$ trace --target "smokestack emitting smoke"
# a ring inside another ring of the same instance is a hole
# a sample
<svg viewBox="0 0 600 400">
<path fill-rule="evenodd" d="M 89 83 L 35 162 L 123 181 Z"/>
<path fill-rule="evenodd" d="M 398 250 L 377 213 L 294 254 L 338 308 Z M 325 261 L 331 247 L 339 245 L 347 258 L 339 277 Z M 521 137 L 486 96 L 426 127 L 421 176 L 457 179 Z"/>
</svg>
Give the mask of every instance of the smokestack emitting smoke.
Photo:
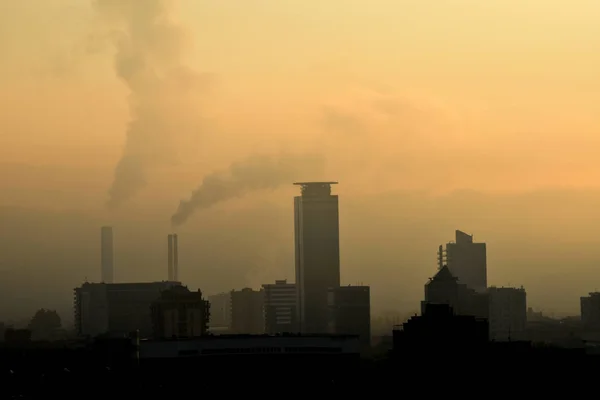
<svg viewBox="0 0 600 400">
<path fill-rule="evenodd" d="M 171 218 L 172 226 L 182 225 L 197 209 L 204 209 L 223 201 L 242 196 L 252 191 L 277 188 L 292 181 L 300 176 L 309 176 L 320 173 L 324 164 L 324 159 L 319 156 L 306 156 L 288 155 L 279 157 L 271 156 L 255 156 L 243 161 L 232 164 L 227 170 L 214 172 L 205 177 L 199 187 L 194 191 L 189 199 L 181 201 L 176 212 Z"/>
<path fill-rule="evenodd" d="M 113 238 L 113 232 L 112 227 L 106 226 L 101 227 L 101 282 L 106 283 L 114 283 L 114 261 Z"/>
<path fill-rule="evenodd" d="M 169 233 L 168 238 L 168 281 L 173 281 L 173 235 Z"/>
<path fill-rule="evenodd" d="M 115 30 L 113 37 L 116 48 L 115 63 L 116 73 L 126 84 L 130 91 L 130 108 L 131 120 L 128 126 L 125 146 L 122 156 L 115 169 L 113 182 L 109 190 L 108 208 L 114 208 L 130 198 L 145 185 L 148 169 L 160 163 L 171 163 L 177 155 L 173 136 L 181 133 L 181 121 L 177 121 L 177 115 L 184 117 L 195 113 L 186 112 L 186 107 L 196 107 L 195 102 L 185 97 L 186 92 L 193 92 L 202 81 L 202 76 L 183 66 L 182 58 L 184 39 L 183 30 L 169 19 L 169 0 L 93 0 L 95 8 Z"/>
<path fill-rule="evenodd" d="M 177 234 L 173 234 L 173 280 L 177 282 L 179 281 L 178 270 L 178 236 Z"/>
</svg>

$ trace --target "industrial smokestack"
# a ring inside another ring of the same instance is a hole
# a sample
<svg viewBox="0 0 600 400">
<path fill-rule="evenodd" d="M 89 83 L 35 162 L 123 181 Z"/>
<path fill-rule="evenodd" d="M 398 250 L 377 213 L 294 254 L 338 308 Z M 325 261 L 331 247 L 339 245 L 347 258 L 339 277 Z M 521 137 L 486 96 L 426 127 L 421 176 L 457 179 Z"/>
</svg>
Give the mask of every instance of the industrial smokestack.
<svg viewBox="0 0 600 400">
<path fill-rule="evenodd" d="M 173 281 L 173 235 L 169 233 L 168 238 L 168 281 Z"/>
<path fill-rule="evenodd" d="M 178 236 L 177 234 L 173 234 L 173 275 L 174 281 L 179 282 L 178 269 Z"/>
<path fill-rule="evenodd" d="M 114 283 L 114 262 L 113 239 L 113 232 L 112 227 L 106 226 L 101 227 L 101 282 L 106 283 Z"/>
</svg>

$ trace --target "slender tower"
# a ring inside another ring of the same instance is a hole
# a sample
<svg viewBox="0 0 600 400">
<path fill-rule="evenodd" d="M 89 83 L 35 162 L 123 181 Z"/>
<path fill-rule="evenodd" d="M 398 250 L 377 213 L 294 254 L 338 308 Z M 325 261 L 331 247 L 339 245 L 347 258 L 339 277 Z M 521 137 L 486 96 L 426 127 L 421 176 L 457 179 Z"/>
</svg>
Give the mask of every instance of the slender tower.
<svg viewBox="0 0 600 400">
<path fill-rule="evenodd" d="M 322 334 L 328 331 L 329 316 L 328 299 L 328 289 L 340 287 L 340 279 L 339 217 L 338 210 L 338 195 L 331 195 L 331 186 L 338 182 L 300 182 L 295 184 L 301 187 L 301 195 L 294 198 L 295 249 L 296 263 L 297 307 L 301 333 L 313 333 Z"/>
<path fill-rule="evenodd" d="M 111 226 L 105 226 L 101 228 L 101 282 L 106 283 L 114 283 L 114 262 L 113 239 L 113 231 Z"/>
<path fill-rule="evenodd" d="M 174 281 L 179 282 L 178 268 L 178 236 L 177 234 L 173 234 L 173 279 Z"/>
<path fill-rule="evenodd" d="M 168 238 L 168 281 L 173 281 L 173 271 L 173 235 L 169 233 Z"/>
</svg>

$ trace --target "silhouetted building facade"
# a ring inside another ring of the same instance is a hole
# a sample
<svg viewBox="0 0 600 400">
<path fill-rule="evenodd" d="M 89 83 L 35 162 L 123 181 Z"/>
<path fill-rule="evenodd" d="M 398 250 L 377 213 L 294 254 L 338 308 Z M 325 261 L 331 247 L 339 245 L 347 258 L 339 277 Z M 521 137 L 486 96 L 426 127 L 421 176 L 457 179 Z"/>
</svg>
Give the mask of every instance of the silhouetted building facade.
<svg viewBox="0 0 600 400">
<path fill-rule="evenodd" d="M 265 328 L 263 307 L 264 305 L 264 294 L 262 290 L 256 291 L 250 288 L 245 288 L 239 291 L 231 290 L 231 333 L 242 334 L 263 334 Z"/>
<path fill-rule="evenodd" d="M 464 354 L 468 352 L 474 352 L 485 347 L 488 342 L 489 329 L 487 320 L 471 316 L 457 315 L 448 304 L 426 304 L 423 315 L 412 317 L 402 325 L 401 329 L 394 330 L 394 351 L 421 356 L 428 353 L 434 353 L 438 355 L 445 353 Z"/>
<path fill-rule="evenodd" d="M 495 341 L 526 340 L 527 316 L 527 306 L 525 289 L 521 288 L 501 287 L 491 287 L 488 289 L 489 301 L 489 319 L 490 339 Z"/>
<path fill-rule="evenodd" d="M 451 272 L 447 266 L 443 266 L 425 285 L 425 299 L 422 303 L 421 308 L 421 313 L 424 314 L 425 307 L 429 304 L 442 304 L 449 305 L 453 310 L 456 315 L 469 315 L 481 318 L 488 318 L 489 309 L 488 304 L 488 297 L 487 293 L 479 293 L 463 284 L 459 283 L 458 279 Z"/>
<path fill-rule="evenodd" d="M 600 333 L 600 292 L 593 292 L 586 296 L 580 298 L 581 321 L 584 332 L 589 333 Z"/>
<path fill-rule="evenodd" d="M 580 298 L 581 314 L 581 319 L 582 337 L 588 347 L 593 347 L 597 352 L 600 347 L 600 292 L 591 292 L 588 296 Z"/>
<path fill-rule="evenodd" d="M 213 295 L 207 297 L 210 304 L 211 315 L 209 325 L 210 329 L 225 328 L 229 329 L 231 326 L 231 292 L 226 292 Z"/>
<path fill-rule="evenodd" d="M 161 292 L 179 284 L 175 282 L 149 282 L 147 283 L 120 283 L 116 284 L 94 283 L 85 283 L 81 287 L 74 289 L 74 316 L 76 332 L 80 335 L 93 337 L 104 334 L 119 336 L 126 335 L 138 329 L 142 338 L 150 337 L 152 333 L 151 304 L 159 297 Z"/>
<path fill-rule="evenodd" d="M 344 286 L 336 288 L 329 288 L 328 302 L 330 311 L 330 319 L 329 332 L 333 334 L 344 335 L 358 335 L 363 348 L 368 348 L 371 343 L 371 325 L 370 302 L 370 288 L 367 286 Z"/>
<path fill-rule="evenodd" d="M 114 283 L 114 260 L 113 237 L 113 231 L 112 227 L 106 226 L 101 228 L 101 282 L 110 284 Z"/>
<path fill-rule="evenodd" d="M 203 298 L 201 291 L 192 292 L 186 287 L 180 286 L 176 286 L 162 292 L 157 300 L 151 304 L 153 332 L 153 338 L 192 337 L 197 337 L 206 335 L 208 330 L 208 323 L 210 316 L 210 305 L 208 301 Z"/>
<path fill-rule="evenodd" d="M 264 294 L 264 306 L 265 332 L 269 334 L 274 334 L 286 332 L 298 332 L 297 315 L 297 308 L 296 303 L 297 299 L 296 290 L 296 285 L 283 280 L 279 280 L 272 284 L 266 284 L 262 285 Z"/>
<path fill-rule="evenodd" d="M 438 252 L 438 266 L 440 269 L 446 264 L 453 276 L 457 277 L 459 282 L 480 293 L 486 292 L 487 284 L 487 266 L 486 243 L 475 243 L 472 236 L 458 230 L 455 232 L 457 241 L 448 243 L 447 242 L 445 251 L 441 244 Z"/>
<path fill-rule="evenodd" d="M 340 286 L 339 216 L 338 209 L 338 195 L 331 195 L 331 185 L 337 182 L 307 182 L 295 184 L 301 186 L 301 195 L 294 198 L 295 255 L 296 259 L 296 275 L 298 315 L 301 333 L 322 333 L 327 332 L 329 315 L 328 308 L 328 289 Z"/>
</svg>

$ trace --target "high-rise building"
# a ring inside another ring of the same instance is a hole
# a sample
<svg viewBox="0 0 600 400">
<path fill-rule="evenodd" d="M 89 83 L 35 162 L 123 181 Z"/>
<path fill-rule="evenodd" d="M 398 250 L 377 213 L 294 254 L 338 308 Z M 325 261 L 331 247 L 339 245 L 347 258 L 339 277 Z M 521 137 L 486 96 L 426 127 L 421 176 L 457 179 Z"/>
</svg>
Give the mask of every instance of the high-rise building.
<svg viewBox="0 0 600 400">
<path fill-rule="evenodd" d="M 113 238 L 113 231 L 111 226 L 105 226 L 101 228 L 101 282 L 106 283 L 114 283 L 114 261 Z"/>
<path fill-rule="evenodd" d="M 125 335 L 138 330 L 141 338 L 146 338 L 152 336 L 151 304 L 158 299 L 161 292 L 178 284 L 173 282 L 148 282 L 146 283 L 119 283 L 115 284 L 95 283 L 85 283 L 80 287 L 74 289 L 74 311 L 75 327 L 78 335 L 94 337 L 102 334 L 116 335 Z"/>
<path fill-rule="evenodd" d="M 301 196 L 294 197 L 295 255 L 298 317 L 300 331 L 304 333 L 324 333 L 328 331 L 329 312 L 328 307 L 328 289 L 340 287 L 340 260 L 338 195 L 331 195 L 331 186 L 338 182 L 303 182 L 294 184 L 301 186 Z"/>
<path fill-rule="evenodd" d="M 273 284 L 263 284 L 264 300 L 265 333 L 271 334 L 298 332 L 297 319 L 297 310 L 296 303 L 297 299 L 296 292 L 296 285 L 285 280 L 278 280 Z"/>
<path fill-rule="evenodd" d="M 239 291 L 231 290 L 231 332 L 235 334 L 264 334 L 264 314 L 263 310 L 264 300 L 264 294 L 262 290 L 256 291 L 250 288 L 245 288 Z"/>
<path fill-rule="evenodd" d="M 151 304 L 153 333 L 153 338 L 171 338 L 176 337 L 189 338 L 203 336 L 207 334 L 209 318 L 210 318 L 210 303 L 204 299 L 200 290 L 193 292 L 186 287 L 182 286 L 174 286 L 169 289 L 161 292 L 160 298 Z"/>
<path fill-rule="evenodd" d="M 333 334 L 348 335 L 358 335 L 363 348 L 370 348 L 371 338 L 370 290 L 370 286 L 343 286 L 329 289 L 328 300 L 330 316 L 329 323 L 329 332 Z"/>
<path fill-rule="evenodd" d="M 524 288 L 500 287 L 491 287 L 488 289 L 489 299 L 489 325 L 490 339 L 496 341 L 525 340 L 526 336 L 527 313 L 526 293 Z"/>
<path fill-rule="evenodd" d="M 446 264 L 452 275 L 458 278 L 459 282 L 480 293 L 486 292 L 487 286 L 487 268 L 486 243 L 475 243 L 472 236 L 458 230 L 456 232 L 456 241 L 447 243 L 445 251 L 442 245 L 439 246 L 438 257 L 438 268 L 440 269 Z"/>
</svg>

